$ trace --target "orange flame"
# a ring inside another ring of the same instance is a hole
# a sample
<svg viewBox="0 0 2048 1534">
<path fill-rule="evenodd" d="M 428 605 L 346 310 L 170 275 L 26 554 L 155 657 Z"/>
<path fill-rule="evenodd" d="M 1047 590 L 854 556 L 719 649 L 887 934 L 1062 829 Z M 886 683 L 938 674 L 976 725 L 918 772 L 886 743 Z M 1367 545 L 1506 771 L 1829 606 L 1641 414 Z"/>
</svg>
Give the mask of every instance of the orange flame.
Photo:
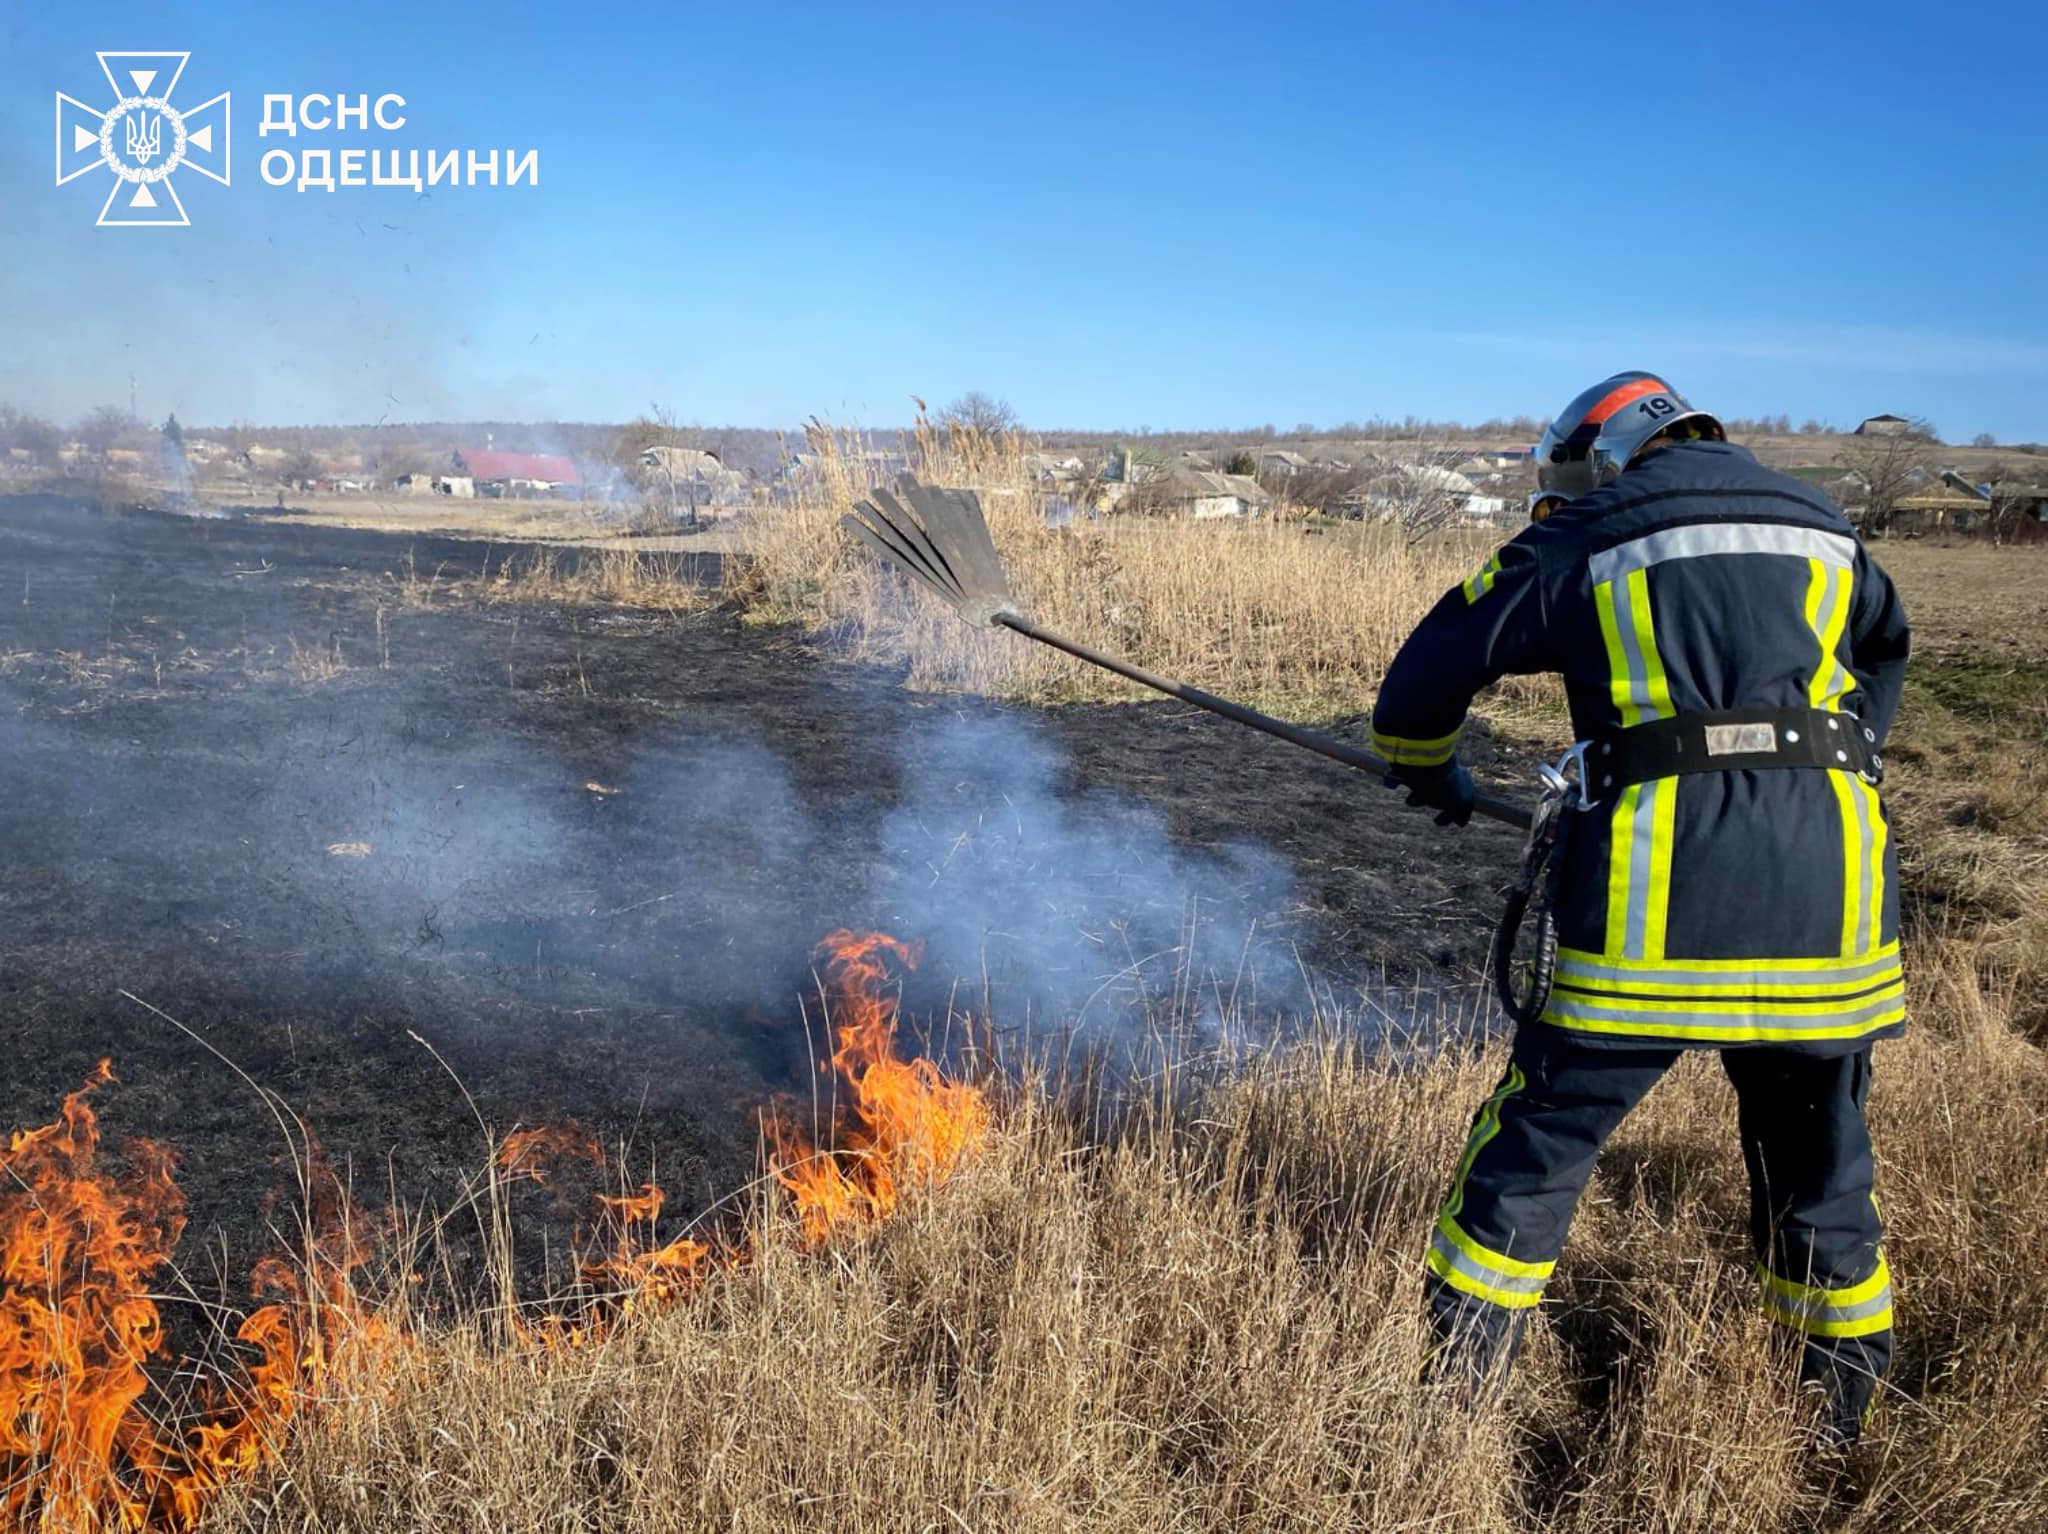
<svg viewBox="0 0 2048 1534">
<path fill-rule="evenodd" d="M 275 1462 L 287 1426 L 332 1380 L 345 1354 L 375 1364 L 380 1349 L 413 1345 L 359 1297 L 352 1276 L 370 1252 L 339 1181 L 314 1150 L 308 1159 L 308 1248 L 293 1259 L 264 1258 L 251 1275 L 255 1293 L 273 1298 L 239 1324 L 234 1338 L 259 1356 L 238 1385 L 212 1384 L 209 1405 L 192 1425 L 167 1436 L 143 1401 L 166 1343 L 148 1280 L 168 1263 L 187 1220 L 170 1153 L 144 1140 L 127 1145 L 128 1175 L 113 1181 L 97 1167 L 98 1123 L 88 1097 L 116 1078 L 103 1060 L 49 1126 L 14 1133 L 0 1161 L 0 1527 L 38 1534 L 192 1530 L 218 1490 Z M 934 1061 L 896 1055 L 898 1001 L 891 991 L 892 969 L 915 967 L 917 949 L 886 935 L 834 932 L 824 942 L 835 1044 L 825 1070 L 836 1071 L 850 1089 L 849 1117 L 819 1150 L 770 1112 L 763 1122 L 773 1177 L 792 1194 L 806 1245 L 873 1224 L 894 1211 L 906 1189 L 941 1181 L 977 1152 L 990 1124 L 990 1106 L 979 1088 L 950 1080 Z M 750 1253 L 682 1236 L 655 1244 L 664 1191 L 649 1185 L 596 1200 L 610 1249 L 580 1270 L 587 1292 L 579 1308 L 512 1325 L 517 1340 L 554 1350 L 590 1344 L 628 1314 L 674 1302 L 714 1271 L 745 1263 Z M 497 1168 L 509 1178 L 549 1186 L 554 1162 L 580 1159 L 602 1174 L 606 1158 L 594 1139 L 573 1124 L 515 1132 L 502 1143 Z"/>
<path fill-rule="evenodd" d="M 497 1158 L 498 1169 L 509 1177 L 526 1178 L 545 1185 L 549 1179 L 548 1165 L 564 1159 L 582 1159 L 601 1171 L 605 1165 L 604 1153 L 594 1138 L 574 1122 L 513 1131 L 501 1143 Z"/>
<path fill-rule="evenodd" d="M 594 1341 L 618 1315 L 673 1301 L 705 1276 L 715 1250 L 708 1244 L 683 1235 L 659 1246 L 649 1245 L 667 1197 L 663 1188 L 645 1183 L 636 1193 L 595 1196 L 598 1215 L 611 1234 L 610 1252 L 585 1262 L 579 1271 L 583 1284 L 593 1291 L 574 1318 L 551 1313 L 535 1323 L 516 1323 L 522 1339 L 556 1351 Z M 507 1176 L 524 1177 L 544 1186 L 552 1183 L 552 1163 L 571 1159 L 586 1162 L 601 1175 L 607 1168 L 606 1156 L 593 1137 L 573 1123 L 518 1131 L 505 1137 L 496 1164 Z"/>
<path fill-rule="evenodd" d="M 639 1248 L 631 1233 L 633 1226 L 642 1224 L 651 1237 L 666 1196 L 662 1189 L 648 1183 L 635 1195 L 599 1198 L 600 1205 L 622 1229 L 611 1258 L 585 1265 L 584 1282 L 612 1293 L 620 1314 L 673 1302 L 703 1278 L 713 1255 L 712 1246 L 683 1235 L 652 1249 Z"/>
<path fill-rule="evenodd" d="M 136 1404 L 149 1386 L 144 1363 L 163 1351 L 162 1322 L 145 1283 L 167 1260 L 185 1225 L 184 1200 L 173 1181 L 170 1155 L 145 1141 L 128 1147 L 135 1175 L 117 1184 L 103 1176 L 96 1165 L 98 1130 L 89 1095 L 114 1079 L 109 1061 L 101 1060 L 81 1089 L 67 1096 L 55 1123 L 14 1134 L 0 1162 L 0 1460 L 0 1507 L 10 1527 L 61 1534 L 111 1527 L 140 1527 L 150 1498 L 137 1479 L 170 1457 Z"/>
<path fill-rule="evenodd" d="M 352 1275 L 370 1256 L 370 1247 L 337 1176 L 315 1146 L 308 1147 L 307 1180 L 309 1240 L 294 1262 L 275 1255 L 258 1260 L 252 1272 L 252 1290 L 280 1298 L 250 1314 L 237 1329 L 236 1340 L 258 1349 L 262 1361 L 250 1367 L 247 1387 L 226 1411 L 192 1429 L 188 1468 L 169 1484 L 176 1514 L 172 1527 L 183 1529 L 195 1524 L 207 1501 L 222 1487 L 250 1475 L 275 1460 L 285 1427 L 352 1349 L 380 1350 L 407 1344 L 407 1339 L 373 1311 L 356 1291 Z"/>
<path fill-rule="evenodd" d="M 838 1148 L 819 1151 L 773 1113 L 764 1118 L 772 1174 L 792 1193 L 806 1242 L 820 1245 L 842 1229 L 875 1223 L 894 1212 L 905 1186 L 934 1183 L 952 1174 L 980 1148 L 990 1123 L 986 1096 L 973 1085 L 949 1080 L 937 1064 L 923 1056 L 905 1060 L 895 1051 L 899 1002 L 890 990 L 891 964 L 914 969 L 921 951 L 886 934 L 839 931 L 829 934 L 820 945 L 831 987 L 835 1045 L 830 1064 L 850 1087 L 853 1123 L 841 1130 Z"/>
<path fill-rule="evenodd" d="M 141 1400 L 150 1387 L 147 1365 L 164 1353 L 161 1318 L 147 1281 L 167 1264 L 186 1221 L 170 1154 L 144 1140 L 128 1144 L 129 1177 L 113 1182 L 97 1167 L 98 1123 L 88 1096 L 116 1078 L 104 1059 L 49 1126 L 14 1133 L 0 1163 L 0 1509 L 12 1527 L 44 1534 L 97 1534 L 98 1530 L 191 1529 L 213 1491 L 274 1459 L 279 1430 L 343 1346 L 376 1330 L 348 1281 L 363 1252 L 343 1218 L 317 1244 L 318 1297 L 306 1295 L 299 1271 L 274 1258 L 257 1265 L 256 1288 L 293 1297 L 249 1315 L 235 1335 L 262 1353 L 245 1389 L 180 1442 L 163 1437 Z M 314 1199 L 316 1219 L 339 1209 L 340 1186 L 317 1164 L 315 1177 L 333 1190 Z"/>
</svg>

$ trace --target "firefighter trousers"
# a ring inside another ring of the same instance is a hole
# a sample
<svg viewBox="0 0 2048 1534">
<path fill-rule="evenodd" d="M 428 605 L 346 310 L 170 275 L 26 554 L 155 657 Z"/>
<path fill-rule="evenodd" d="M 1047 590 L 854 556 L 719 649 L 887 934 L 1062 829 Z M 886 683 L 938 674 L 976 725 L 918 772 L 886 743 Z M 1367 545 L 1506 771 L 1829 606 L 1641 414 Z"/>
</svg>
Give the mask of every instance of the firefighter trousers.
<svg viewBox="0 0 2048 1534">
<path fill-rule="evenodd" d="M 1768 1045 L 1722 1051 L 1722 1063 L 1738 1097 L 1739 1132 L 1751 1189 L 1750 1224 L 1765 1312 L 1795 1337 L 1801 1349 L 1801 1377 L 1826 1389 L 1833 1426 L 1852 1438 L 1891 1355 L 1891 1289 L 1873 1196 L 1873 1158 L 1864 1115 L 1871 1067 L 1869 1045 L 1855 1052 L 1826 1057 Z M 1607 1137 L 1685 1051 L 1678 1049 L 1591 1046 L 1554 1027 L 1535 1025 L 1519 1030 L 1505 1075 L 1476 1117 L 1428 1251 L 1427 1299 L 1442 1362 L 1455 1361 L 1476 1382 L 1499 1379 L 1519 1344 L 1523 1323 L 1540 1298 L 1563 1246 L 1572 1214 Z"/>
</svg>

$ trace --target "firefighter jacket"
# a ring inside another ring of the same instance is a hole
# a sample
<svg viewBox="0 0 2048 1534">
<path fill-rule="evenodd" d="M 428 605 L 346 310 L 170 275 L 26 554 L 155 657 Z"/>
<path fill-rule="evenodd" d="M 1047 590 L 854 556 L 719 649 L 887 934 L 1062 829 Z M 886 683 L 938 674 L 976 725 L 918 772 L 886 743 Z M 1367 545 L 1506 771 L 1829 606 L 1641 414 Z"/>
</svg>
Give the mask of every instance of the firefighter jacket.
<svg viewBox="0 0 2048 1534">
<path fill-rule="evenodd" d="M 1826 729 L 1852 730 L 1880 749 L 1899 704 L 1910 634 L 1895 587 L 1824 495 L 1724 442 L 1681 442 L 1648 454 L 1604 486 L 1523 531 L 1429 613 L 1394 659 L 1372 717 L 1372 745 L 1405 776 L 1424 778 L 1450 764 L 1473 695 L 1506 673 L 1561 673 L 1576 736 L 1606 740 L 1647 721 L 1747 709 L 1813 709 Z M 1898 943 L 1896 857 L 1879 793 L 1863 774 L 1819 767 L 1692 771 L 1600 792 L 1598 766 L 1589 759 L 1586 810 L 1571 817 L 1557 903 L 1559 958 L 1544 1022 L 1610 1046 L 1770 1044 L 1836 1054 L 1902 1029 L 1905 1009 Z"/>
</svg>

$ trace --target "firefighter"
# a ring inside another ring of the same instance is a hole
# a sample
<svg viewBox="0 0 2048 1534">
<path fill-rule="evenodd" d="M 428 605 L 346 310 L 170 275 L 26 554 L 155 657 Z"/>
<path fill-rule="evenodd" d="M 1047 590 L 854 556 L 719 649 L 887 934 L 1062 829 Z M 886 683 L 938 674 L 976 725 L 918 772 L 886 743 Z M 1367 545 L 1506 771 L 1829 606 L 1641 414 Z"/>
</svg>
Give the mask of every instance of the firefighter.
<svg viewBox="0 0 2048 1534">
<path fill-rule="evenodd" d="M 1583 809 L 1570 815 L 1557 889 L 1555 982 L 1538 1019 L 1518 1029 L 1503 1079 L 1478 1111 L 1425 1256 L 1436 1364 L 1489 1389 L 1503 1377 L 1560 1254 L 1574 1209 L 1607 1136 L 1687 1049 L 1716 1049 L 1736 1095 L 1763 1306 L 1800 1348 L 1800 1377 L 1825 1394 L 1828 1442 L 1853 1442 L 1891 1357 L 1892 1302 L 1865 1118 L 1873 1042 L 1904 1028 L 1895 853 L 1877 783 L 1908 657 L 1908 622 L 1893 586 L 1831 502 L 1802 482 L 1764 467 L 1659 376 L 1630 371 L 1585 390 L 1547 430 L 1537 451 L 1541 492 L 1562 497 L 1432 609 L 1393 661 L 1372 717 L 1373 746 L 1394 765 L 1389 781 L 1448 825 L 1469 820 L 1475 790 L 1456 749 L 1471 698 L 1505 673 L 1561 673 L 1583 758 Z"/>
</svg>

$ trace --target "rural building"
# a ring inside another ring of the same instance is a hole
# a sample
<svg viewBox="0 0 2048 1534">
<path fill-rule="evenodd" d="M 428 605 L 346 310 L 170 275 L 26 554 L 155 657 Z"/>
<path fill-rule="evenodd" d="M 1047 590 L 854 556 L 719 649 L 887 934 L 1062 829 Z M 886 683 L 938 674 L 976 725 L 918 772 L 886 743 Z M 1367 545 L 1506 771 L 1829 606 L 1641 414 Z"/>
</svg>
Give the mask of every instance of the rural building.
<svg viewBox="0 0 2048 1534">
<path fill-rule="evenodd" d="M 1478 488 L 1471 478 L 1455 469 L 1429 464 L 1414 464 L 1399 467 L 1396 472 L 1418 488 L 1432 493 L 1459 500 L 1470 498 Z"/>
<path fill-rule="evenodd" d="M 1036 471 L 1039 482 L 1047 487 L 1068 487 L 1078 484 L 1085 476 L 1085 464 L 1078 456 L 1039 452 L 1036 456 Z"/>
<path fill-rule="evenodd" d="M 1388 465 L 1368 482 L 1361 495 L 1350 498 L 1348 504 L 1367 515 L 1427 524 L 1463 521 L 1479 524 L 1489 523 L 1501 517 L 1509 505 L 1504 497 L 1483 493 L 1467 474 L 1441 465 L 1400 463 Z"/>
<path fill-rule="evenodd" d="M 321 460 L 321 476 L 309 488 L 329 492 L 359 492 L 367 487 L 368 482 L 360 454 Z"/>
<path fill-rule="evenodd" d="M 678 508 L 686 501 L 693 511 L 700 506 L 738 504 L 746 499 L 746 477 L 738 471 L 727 469 L 714 451 L 657 445 L 646 446 L 641 452 L 642 482 L 650 499 L 671 495 Z"/>
<path fill-rule="evenodd" d="M 1859 473 L 1852 471 L 1840 475 L 1818 481 L 1819 486 L 1829 497 L 1854 522 L 1859 521 L 1867 507 L 1869 494 L 1869 481 Z"/>
<path fill-rule="evenodd" d="M 1268 450 L 1259 454 L 1258 471 L 1261 476 L 1290 476 L 1305 472 L 1310 468 L 1309 460 L 1302 454 L 1287 450 Z"/>
<path fill-rule="evenodd" d="M 409 473 L 399 475 L 393 482 L 393 488 L 399 493 L 409 495 L 443 495 L 455 498 L 476 498 L 475 480 L 468 476 Z"/>
<path fill-rule="evenodd" d="M 1892 414 L 1881 414 L 1864 419 L 1855 430 L 1855 436 L 1903 436 L 1909 434 L 1912 423 L 1906 418 Z"/>
<path fill-rule="evenodd" d="M 464 449 L 455 454 L 454 467 L 458 474 L 473 478 L 477 495 L 484 497 L 515 497 L 551 495 L 579 490 L 582 480 L 572 462 L 564 456 L 507 452 L 490 449 Z"/>
<path fill-rule="evenodd" d="M 886 449 L 858 449 L 836 448 L 828 454 L 812 450 L 794 450 L 783 464 L 783 476 L 792 480 L 824 474 L 830 463 L 836 462 L 856 478 L 871 484 L 885 483 L 908 466 L 902 452 Z"/>
<path fill-rule="evenodd" d="M 1966 532 L 1987 518 L 1991 508 L 1991 498 L 1988 492 L 1950 470 L 1943 472 L 1938 480 L 1895 502 L 1893 524 L 1897 531 L 1934 530 Z"/>
<path fill-rule="evenodd" d="M 2048 523 L 2048 482 L 2031 482 L 2003 479 L 1990 484 L 1989 489 L 1992 506 L 2002 516 L 2018 515 L 2039 523 Z"/>
<path fill-rule="evenodd" d="M 1504 477 L 1503 467 L 1498 461 L 1487 455 L 1479 455 L 1460 462 L 1454 466 L 1454 470 L 1476 484 L 1498 484 Z"/>
<path fill-rule="evenodd" d="M 1104 469 L 1104 476 L 1109 483 L 1128 487 L 1146 485 L 1164 478 L 1176 466 L 1168 464 L 1155 449 L 1120 445 L 1111 455 Z"/>
<path fill-rule="evenodd" d="M 1472 473 L 1474 465 L 1479 470 L 1503 470 L 1533 459 L 1534 448 L 1518 447 L 1490 448 L 1477 451 L 1466 463 L 1459 466 L 1462 472 Z"/>
<path fill-rule="evenodd" d="M 1151 489 L 1146 498 L 1168 513 L 1204 520 L 1242 517 L 1261 514 L 1271 506 L 1272 497 L 1252 477 L 1184 469 L 1167 477 Z"/>
<path fill-rule="evenodd" d="M 691 478 L 713 478 L 723 472 L 723 465 L 715 453 L 707 450 L 656 444 L 642 448 L 641 465 L 664 476 L 672 476 L 679 481 Z"/>
</svg>

